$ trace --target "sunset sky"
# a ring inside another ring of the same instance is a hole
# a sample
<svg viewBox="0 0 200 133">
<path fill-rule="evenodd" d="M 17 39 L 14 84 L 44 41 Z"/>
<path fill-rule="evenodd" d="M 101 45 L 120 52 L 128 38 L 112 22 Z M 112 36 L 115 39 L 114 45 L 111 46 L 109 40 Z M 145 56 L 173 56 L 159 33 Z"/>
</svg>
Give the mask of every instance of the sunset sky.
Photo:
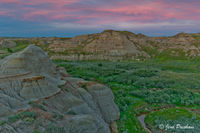
<svg viewBox="0 0 200 133">
<path fill-rule="evenodd" d="M 127 30 L 136 33 L 142 33 L 151 36 L 164 36 L 173 35 L 179 32 L 185 32 L 189 33 L 194 32 L 200 32 L 200 0 L 0 0 L 0 36 L 21 36 L 25 37 L 52 36 L 72 36 L 84 34 L 100 32 L 106 29 L 123 30 Z"/>
</svg>

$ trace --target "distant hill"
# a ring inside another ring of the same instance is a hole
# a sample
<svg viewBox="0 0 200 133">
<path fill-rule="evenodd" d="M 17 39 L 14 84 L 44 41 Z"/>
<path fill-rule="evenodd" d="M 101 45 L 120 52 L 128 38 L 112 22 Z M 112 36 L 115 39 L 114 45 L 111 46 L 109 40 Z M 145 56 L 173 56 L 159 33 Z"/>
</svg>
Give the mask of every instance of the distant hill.
<svg viewBox="0 0 200 133">
<path fill-rule="evenodd" d="M 19 43 L 23 42 L 24 43 L 35 44 L 41 47 L 48 52 L 51 59 L 76 60 L 138 60 L 152 58 L 192 58 L 200 56 L 200 33 L 190 34 L 184 33 L 180 33 L 174 36 L 168 37 L 149 37 L 142 34 L 136 34 L 126 31 L 122 31 L 106 30 L 101 33 L 77 36 L 73 38 L 59 38 L 55 37 L 45 38 L 46 37 L 40 38 L 17 38 L 12 40 L 16 41 Z"/>
</svg>

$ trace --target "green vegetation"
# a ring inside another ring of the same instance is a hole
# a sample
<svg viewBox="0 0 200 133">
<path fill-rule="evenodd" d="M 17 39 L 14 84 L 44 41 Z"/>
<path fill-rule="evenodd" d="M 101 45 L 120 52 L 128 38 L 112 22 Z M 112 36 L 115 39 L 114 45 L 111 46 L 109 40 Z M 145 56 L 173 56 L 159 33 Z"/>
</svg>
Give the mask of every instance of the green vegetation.
<svg viewBox="0 0 200 133">
<path fill-rule="evenodd" d="M 139 116 L 142 114 L 147 114 L 151 112 L 156 112 L 172 108 L 180 107 L 180 111 L 185 108 L 192 109 L 200 109 L 200 61 L 197 59 L 193 59 L 189 60 L 185 59 L 179 59 L 177 58 L 173 60 L 170 58 L 155 58 L 154 60 L 142 61 L 127 61 L 119 62 L 97 61 L 83 61 L 75 62 L 77 61 L 70 62 L 66 61 L 56 60 L 55 63 L 61 66 L 66 68 L 67 72 L 76 77 L 83 78 L 87 80 L 96 81 L 108 85 L 112 90 L 115 96 L 115 101 L 120 109 L 121 116 L 118 122 L 119 132 L 122 133 L 131 133 L 135 132 L 139 133 L 143 133 L 145 132 L 137 118 Z M 148 116 L 146 119 L 149 128 L 156 128 L 153 124 L 148 122 Z M 184 118 L 174 122 L 178 122 L 184 119 L 185 121 L 189 122 L 191 118 L 184 117 Z M 173 113 L 172 116 L 167 119 L 172 121 Z M 155 115 L 151 117 L 157 117 Z M 85 88 L 84 85 L 81 87 Z M 181 113 L 177 115 L 182 115 Z M 165 115 L 161 114 L 160 116 Z M 155 119 L 157 118 L 150 118 Z"/>
<path fill-rule="evenodd" d="M 15 41 L 17 45 L 15 47 L 9 48 L 0 48 L 0 51 L 3 51 L 3 54 L 0 54 L 0 59 L 2 59 L 6 57 L 7 56 L 11 55 L 13 53 L 21 51 L 27 47 L 30 43 L 29 41 L 25 40 L 17 40 Z"/>
<path fill-rule="evenodd" d="M 31 120 L 31 122 L 36 119 L 37 115 L 37 113 L 33 112 L 23 112 L 19 113 L 14 116 L 12 116 L 8 117 L 8 122 L 11 123 L 15 122 L 20 119 L 22 119 L 29 118 L 26 120 L 30 122 Z"/>
<path fill-rule="evenodd" d="M 194 35 L 196 34 L 192 35 L 195 39 L 195 40 L 199 41 L 197 40 L 200 40 L 200 35 Z"/>
<path fill-rule="evenodd" d="M 136 108 L 141 106 L 146 104 L 145 103 L 143 100 L 133 97 L 127 97 L 123 99 L 122 97 L 119 99 L 116 98 L 117 103 L 121 106 L 119 106 L 120 108 L 120 120 L 117 122 L 119 131 L 121 133 L 125 132 L 130 133 L 134 133 L 136 132 L 141 133 L 145 133 L 145 131 L 137 119 L 137 117 L 135 111 Z"/>
<path fill-rule="evenodd" d="M 197 47 L 199 46 L 200 42 L 200 35 L 194 35 L 196 34 L 192 35 L 194 37 L 195 41 L 193 45 Z"/>
<path fill-rule="evenodd" d="M 141 98 L 145 99 L 146 102 L 150 104 L 156 103 L 159 104 L 159 103 L 168 104 L 173 105 L 171 104 L 178 105 L 182 105 L 186 106 L 193 105 L 200 105 L 200 96 L 199 94 L 188 90 L 180 89 L 165 89 L 159 90 L 155 89 L 153 90 L 144 90 L 142 91 L 138 90 L 133 92 L 132 94 L 135 96 L 141 97 Z"/>
<path fill-rule="evenodd" d="M 69 115 L 76 115 L 76 113 L 72 110 L 68 110 L 67 113 Z"/>
<path fill-rule="evenodd" d="M 67 89 L 64 85 L 60 85 L 57 87 L 63 90 L 68 91 L 68 87 Z"/>
<path fill-rule="evenodd" d="M 7 48 L 7 50 L 9 53 L 13 53 L 13 50 L 9 48 Z"/>
<path fill-rule="evenodd" d="M 72 39 L 73 38 L 63 37 L 59 39 L 63 41 L 64 41 Z"/>
<path fill-rule="evenodd" d="M 0 126 L 3 126 L 6 122 L 7 121 L 0 121 Z"/>
<path fill-rule="evenodd" d="M 81 87 L 87 90 L 87 86 L 86 83 L 82 83 Z"/>
<path fill-rule="evenodd" d="M 35 102 L 31 101 L 30 100 L 29 105 L 30 105 L 34 108 L 38 108 L 44 111 L 46 111 L 45 107 L 44 106 L 40 104 L 36 104 Z"/>
<path fill-rule="evenodd" d="M 34 133 L 40 133 L 40 131 L 36 130 L 35 129 Z"/>
<path fill-rule="evenodd" d="M 59 127 L 53 124 L 49 124 L 46 129 L 44 133 L 65 133 L 64 128 L 63 127 Z"/>
<path fill-rule="evenodd" d="M 16 52 L 21 51 L 27 47 L 30 43 L 29 41 L 25 40 L 18 40 L 14 42 L 18 43 L 16 44 L 18 45 L 10 49 L 14 52 Z"/>
<path fill-rule="evenodd" d="M 200 132 L 200 116 L 194 112 L 200 109 L 200 60 L 195 58 L 191 59 L 188 59 L 183 51 L 178 49 L 170 49 L 166 50 L 161 53 L 158 52 L 158 48 L 151 42 L 148 43 L 155 46 L 154 48 L 146 46 L 141 49 L 146 52 L 154 58 L 154 59 L 143 61 L 126 61 L 120 62 L 98 61 L 73 61 L 71 62 L 59 60 L 53 61 L 58 65 L 66 68 L 67 72 L 76 77 L 82 78 L 86 80 L 95 81 L 105 84 L 111 88 L 115 96 L 115 101 L 120 109 L 120 118 L 117 122 L 119 129 L 119 133 L 144 133 L 146 132 L 138 120 L 137 117 L 143 114 L 147 114 L 145 121 L 149 129 L 159 131 L 159 124 L 167 124 L 174 125 L 178 124 L 187 125 L 188 123 L 195 126 L 195 131 L 191 130 L 190 131 L 168 130 L 172 132 L 192 132 L 196 133 Z M 20 119 L 24 119 L 28 122 L 32 122 L 37 118 L 37 114 L 33 112 L 22 112 L 8 118 L 8 121 L 4 121 L 0 122 L 0 126 L 8 122 L 12 123 L 17 121 Z M 6 56 L 22 50 L 28 46 L 31 42 L 24 40 L 16 41 L 17 47 L 1 49 L 3 54 L 0 55 L 0 59 Z M 64 128 L 50 124 L 45 132 L 47 133 L 54 132 L 64 132 Z M 35 108 L 45 109 L 42 105 L 35 104 L 34 102 L 29 102 L 30 105 Z M 49 51 L 50 55 L 56 54 L 67 55 L 68 51 L 67 50 L 63 52 L 57 53 L 53 51 Z M 74 50 L 80 54 L 89 54 L 87 53 L 80 53 L 83 47 L 79 46 Z M 56 113 L 52 118 L 61 119 L 64 117 Z M 48 44 L 40 46 L 43 50 L 48 50 Z M 69 110 L 66 114 L 76 115 L 75 111 Z M 197 44 L 200 39 L 199 36 L 195 36 L 195 40 Z M 95 36 L 89 41 L 84 41 L 85 44 L 96 39 Z M 83 83 L 81 87 L 87 90 L 87 86 Z M 62 89 L 68 91 L 64 86 L 57 86 Z M 126 30 L 120 33 L 127 34 Z M 69 38 L 61 38 L 63 41 Z M 175 57 L 173 53 L 177 54 Z"/>
<path fill-rule="evenodd" d="M 5 54 L 0 54 L 0 59 L 2 59 L 11 54 L 7 53 Z"/>
<path fill-rule="evenodd" d="M 172 109 L 167 109 L 155 112 L 148 114 L 146 118 L 145 117 L 145 121 L 150 129 L 159 130 L 160 130 L 159 124 L 160 125 L 164 125 L 165 127 L 166 128 L 163 128 L 169 132 L 185 133 L 192 132 L 196 133 L 200 132 L 200 116 L 192 112 L 185 109 L 175 108 L 170 108 Z M 182 126 L 184 126 L 188 125 L 192 127 L 194 127 L 194 129 L 185 129 L 187 130 L 180 129 L 176 126 L 179 124 Z M 167 125 L 174 126 L 175 126 L 175 129 L 168 128 Z"/>
<path fill-rule="evenodd" d="M 116 31 L 114 32 L 118 32 L 122 34 L 134 34 L 132 32 L 126 31 Z M 115 30 L 105 30 L 102 32 L 106 32 L 111 33 Z"/>
</svg>

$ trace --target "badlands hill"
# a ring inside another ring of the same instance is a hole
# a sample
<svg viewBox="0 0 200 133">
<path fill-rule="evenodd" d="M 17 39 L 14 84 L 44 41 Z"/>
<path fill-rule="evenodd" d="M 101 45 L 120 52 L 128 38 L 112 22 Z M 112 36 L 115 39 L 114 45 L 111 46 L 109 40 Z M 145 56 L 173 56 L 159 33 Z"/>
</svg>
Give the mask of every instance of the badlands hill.
<svg viewBox="0 0 200 133">
<path fill-rule="evenodd" d="M 4 39 L 3 38 L 4 42 L 9 41 L 8 45 L 9 49 L 11 45 L 11 41 L 15 42 L 18 44 L 35 44 L 39 46 L 48 53 L 51 59 L 74 60 L 137 60 L 153 58 L 163 58 L 168 57 L 177 58 L 195 58 L 200 56 L 200 33 L 193 34 L 181 33 L 174 36 L 168 37 L 149 37 L 142 34 L 136 34 L 126 31 L 122 31 L 106 30 L 101 33 L 86 35 L 77 36 L 73 38 L 58 38 L 54 37 L 48 38 L 42 37 L 44 38 L 16 38 Z M 0 44 L 0 48 L 5 47 L 5 43 L 1 43 Z"/>
<path fill-rule="evenodd" d="M 50 133 L 116 133 L 117 129 L 115 121 L 119 118 L 119 112 L 118 108 L 114 102 L 114 97 L 110 89 L 107 87 L 98 83 L 92 82 L 88 82 L 82 79 L 74 78 L 67 74 L 64 69 L 56 66 L 51 61 L 41 48 L 33 45 L 30 45 L 22 51 L 15 53 L 0 60 L 0 133 L 37 133 L 41 132 Z"/>
</svg>

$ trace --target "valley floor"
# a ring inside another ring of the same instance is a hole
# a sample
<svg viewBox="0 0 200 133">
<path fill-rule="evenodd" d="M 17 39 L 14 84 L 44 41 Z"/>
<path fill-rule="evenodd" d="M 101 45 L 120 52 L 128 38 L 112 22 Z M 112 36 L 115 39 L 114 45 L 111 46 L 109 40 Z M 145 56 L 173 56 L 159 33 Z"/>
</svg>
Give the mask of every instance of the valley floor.
<svg viewBox="0 0 200 133">
<path fill-rule="evenodd" d="M 117 123 L 118 125 L 119 133 L 144 133 L 149 131 L 154 132 L 162 132 L 189 133 L 200 133 L 200 60 L 198 59 L 177 58 L 171 57 L 171 58 L 167 54 L 156 57 L 158 58 L 145 61 L 125 61 L 121 62 L 101 61 L 71 61 L 55 60 L 54 62 L 58 65 L 66 68 L 67 72 L 73 76 L 82 78 L 86 80 L 95 81 L 105 84 L 111 88 L 115 96 L 115 101 L 119 107 L 121 116 Z M 25 42 L 20 42 L 16 47 L 10 48 L 4 48 L 0 49 L 0 59 L 5 57 L 11 54 L 22 50 L 29 45 Z M 172 127 L 178 124 L 191 126 L 195 128 L 193 129 L 168 128 L 168 126 Z M 137 119 L 144 115 L 146 116 L 142 121 Z M 144 123 L 148 129 L 145 130 Z"/>
<path fill-rule="evenodd" d="M 71 62 L 59 60 L 53 61 L 60 66 L 65 67 L 68 73 L 76 77 L 80 77 L 86 79 L 86 80 L 97 81 L 105 84 L 111 88 L 115 96 L 115 101 L 119 106 L 121 115 L 118 121 L 118 128 L 120 133 L 144 133 L 149 131 L 154 132 L 161 132 L 190 133 L 200 133 L 200 60 L 159 60 L 119 62 L 97 61 L 75 61 Z M 176 127 L 178 123 L 183 126 L 195 127 L 191 129 L 186 128 L 184 129 Z M 171 128 L 167 127 L 171 125 Z"/>
</svg>

